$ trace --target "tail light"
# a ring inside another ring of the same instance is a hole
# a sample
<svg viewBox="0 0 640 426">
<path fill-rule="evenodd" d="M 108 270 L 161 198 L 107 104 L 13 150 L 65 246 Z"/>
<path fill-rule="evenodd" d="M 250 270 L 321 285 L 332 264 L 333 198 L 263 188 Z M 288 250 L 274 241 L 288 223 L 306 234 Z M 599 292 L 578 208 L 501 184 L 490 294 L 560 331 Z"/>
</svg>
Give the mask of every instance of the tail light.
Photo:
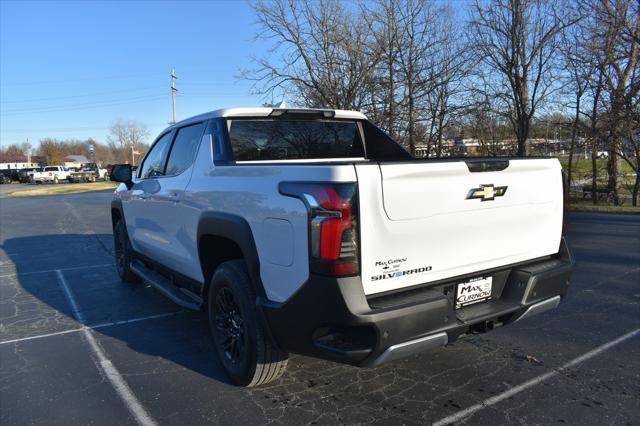
<svg viewBox="0 0 640 426">
<path fill-rule="evenodd" d="M 562 236 L 566 236 L 568 231 L 568 225 L 569 203 L 569 187 L 570 183 L 568 181 L 568 177 L 566 173 L 562 170 L 563 195 L 563 217 Z"/>
<path fill-rule="evenodd" d="M 324 183 L 282 182 L 279 188 L 281 194 L 301 199 L 307 207 L 309 228 L 309 246 L 310 268 L 311 272 L 325 275 L 338 276 L 344 276 L 355 275 L 359 273 L 357 213 L 356 183 Z"/>
</svg>

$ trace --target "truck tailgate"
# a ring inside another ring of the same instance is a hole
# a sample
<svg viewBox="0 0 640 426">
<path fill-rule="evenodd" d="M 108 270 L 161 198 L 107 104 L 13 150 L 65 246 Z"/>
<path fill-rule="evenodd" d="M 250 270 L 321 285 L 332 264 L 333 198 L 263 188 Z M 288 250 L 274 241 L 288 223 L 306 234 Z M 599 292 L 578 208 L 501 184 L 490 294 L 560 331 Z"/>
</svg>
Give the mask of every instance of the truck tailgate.
<svg viewBox="0 0 640 426">
<path fill-rule="evenodd" d="M 465 161 L 423 161 L 356 165 L 360 200 L 361 268 L 364 290 L 367 295 L 394 290 L 521 262 L 557 253 L 561 239 L 563 208 L 563 193 L 561 167 L 557 159 L 519 159 L 510 161 L 504 170 L 472 172 Z"/>
</svg>

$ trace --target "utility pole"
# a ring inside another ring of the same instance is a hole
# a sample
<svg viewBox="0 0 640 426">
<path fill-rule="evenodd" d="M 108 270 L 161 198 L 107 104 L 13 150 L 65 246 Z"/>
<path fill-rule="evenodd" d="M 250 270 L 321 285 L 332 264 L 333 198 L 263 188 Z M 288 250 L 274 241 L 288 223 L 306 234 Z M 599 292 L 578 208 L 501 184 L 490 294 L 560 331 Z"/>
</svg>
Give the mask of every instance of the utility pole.
<svg viewBox="0 0 640 426">
<path fill-rule="evenodd" d="M 171 80 L 171 85 L 172 107 L 172 124 L 176 124 L 176 92 L 178 91 L 175 87 L 175 82 L 177 78 L 176 74 L 175 73 L 175 69 L 172 69 L 171 76 L 170 74 Z"/>
</svg>

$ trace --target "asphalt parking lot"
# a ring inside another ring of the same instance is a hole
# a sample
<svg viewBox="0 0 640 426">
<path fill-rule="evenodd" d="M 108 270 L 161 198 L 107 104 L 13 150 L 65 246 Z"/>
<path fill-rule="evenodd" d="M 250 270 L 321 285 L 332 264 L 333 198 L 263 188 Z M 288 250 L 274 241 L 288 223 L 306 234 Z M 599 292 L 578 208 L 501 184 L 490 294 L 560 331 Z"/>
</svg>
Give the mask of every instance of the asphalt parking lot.
<svg viewBox="0 0 640 426">
<path fill-rule="evenodd" d="M 230 385 L 216 360 L 203 314 L 183 311 L 148 286 L 122 284 L 115 273 L 109 211 L 109 191 L 61 196 L 0 199 L 0 425 L 35 424 L 223 424 L 448 424 L 638 424 L 640 420 L 640 216 L 581 214 L 571 215 L 569 241 L 578 263 L 568 299 L 556 310 L 484 335 L 473 336 L 447 347 L 371 370 L 360 369 L 297 356 L 292 357 L 287 374 L 274 384 L 250 390 Z"/>
</svg>

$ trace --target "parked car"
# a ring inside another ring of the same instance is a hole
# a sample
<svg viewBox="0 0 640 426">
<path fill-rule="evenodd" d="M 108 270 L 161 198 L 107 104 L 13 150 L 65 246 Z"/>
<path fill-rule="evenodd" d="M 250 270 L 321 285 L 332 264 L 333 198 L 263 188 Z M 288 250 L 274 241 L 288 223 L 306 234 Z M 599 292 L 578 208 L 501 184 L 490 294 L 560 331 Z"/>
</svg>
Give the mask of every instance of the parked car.
<svg viewBox="0 0 640 426">
<path fill-rule="evenodd" d="M 0 173 L 3 175 L 5 183 L 11 183 L 14 181 L 19 181 L 18 170 L 19 169 L 2 169 L 4 170 L 0 170 Z"/>
<path fill-rule="evenodd" d="M 106 169 L 95 163 L 89 163 L 85 165 L 78 171 L 71 172 L 68 177 L 69 182 L 75 183 L 82 182 L 94 182 L 98 180 L 109 180 L 109 175 Z"/>
<path fill-rule="evenodd" d="M 32 183 L 42 183 L 49 182 L 57 184 L 61 181 L 67 180 L 71 172 L 68 171 L 65 167 L 61 166 L 46 166 L 39 170 L 35 170 L 29 173 L 29 181 Z"/>
<path fill-rule="evenodd" d="M 7 184 L 12 183 L 10 172 L 6 170 L 0 170 L 0 184 Z"/>
<path fill-rule="evenodd" d="M 358 111 L 242 108 L 221 110 L 187 119 L 162 131 L 133 175 L 131 165 L 117 165 L 111 176 L 121 183 L 114 194 L 111 210 L 118 273 L 123 281 L 145 280 L 182 307 L 207 311 L 216 353 L 229 376 L 239 385 L 256 386 L 278 378 L 286 367 L 288 352 L 371 368 L 428 349 L 444 346 L 464 334 L 485 332 L 556 307 L 567 292 L 574 261 L 564 238 L 567 213 L 567 187 L 557 158 L 475 158 L 415 159 Z"/>
<path fill-rule="evenodd" d="M 23 168 L 18 171 L 18 181 L 21 183 L 28 183 L 30 180 L 30 173 L 34 171 L 39 170 L 38 168 Z"/>
</svg>

